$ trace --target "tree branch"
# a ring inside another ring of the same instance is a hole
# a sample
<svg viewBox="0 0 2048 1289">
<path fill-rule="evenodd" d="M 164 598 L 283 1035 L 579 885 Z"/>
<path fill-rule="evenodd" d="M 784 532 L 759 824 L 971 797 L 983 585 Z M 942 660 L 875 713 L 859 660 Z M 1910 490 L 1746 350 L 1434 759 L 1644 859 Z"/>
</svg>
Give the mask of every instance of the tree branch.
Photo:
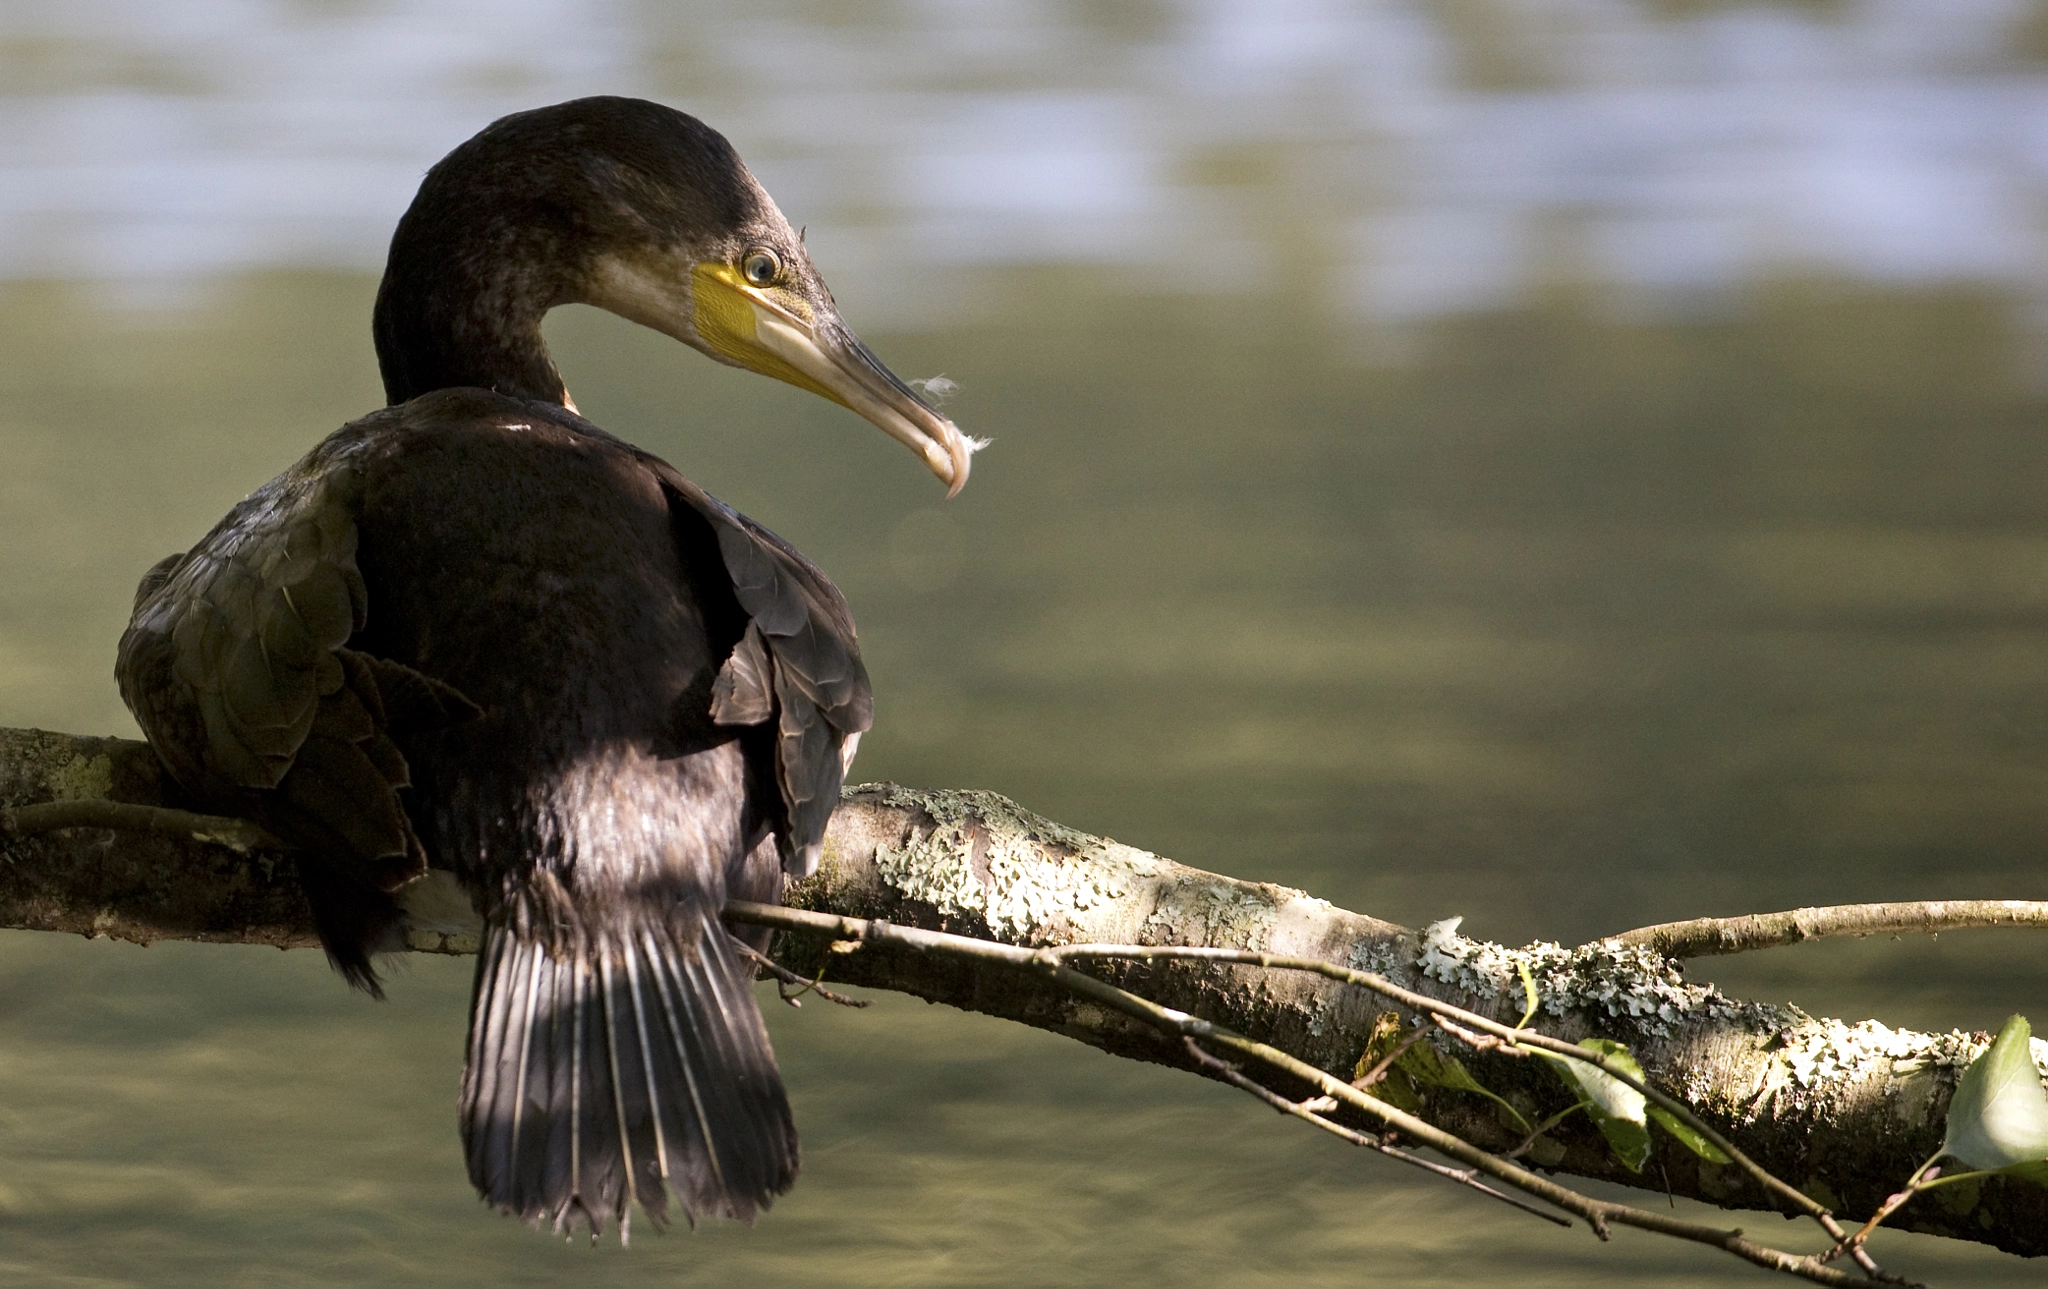
<svg viewBox="0 0 2048 1289">
<path fill-rule="evenodd" d="M 1586 1219 L 1604 1241 L 1610 1222 L 1714 1246 L 1762 1267 L 1833 1286 L 1866 1283 L 1811 1256 L 1793 1254 L 1745 1239 L 1741 1230 L 1726 1230 L 1583 1195 L 1537 1176 L 1507 1158 L 1479 1148 L 1277 1048 L 1116 987 L 1065 965 L 1067 958 L 1229 962 L 1307 972 L 1365 988 L 1428 1013 L 1441 1026 L 1447 1014 L 1507 1041 L 1510 1048 L 1533 1047 L 1603 1068 L 1692 1122 L 1795 1211 L 1817 1218 L 1840 1247 L 1850 1238 L 1820 1204 L 1769 1176 L 1695 1119 L 1691 1112 L 1595 1054 L 1519 1027 L 1509 1027 L 1407 990 L 1375 974 L 1350 970 L 1317 961 L 1206 947 L 1076 945 L 1030 949 L 873 920 L 864 921 L 807 910 L 734 901 L 727 905 L 727 919 L 822 934 L 835 945 L 893 946 L 997 964 L 1041 974 L 1071 994 L 1128 1016 L 1169 1038 L 1177 1038 L 1196 1068 L 1345 1138 L 1459 1180 L 1518 1207 L 1528 1207 L 1472 1178 L 1478 1172 Z M 1235 1066 L 1204 1053 L 1197 1040 L 1248 1056 L 1297 1080 L 1329 1101 L 1466 1164 L 1465 1171 L 1443 1169 L 1331 1122 L 1241 1074 Z"/>
<path fill-rule="evenodd" d="M 1923 1034 L 1811 1017 L 1793 1007 L 1741 1002 L 1689 982 L 1652 949 L 1613 942 L 1509 949 L 1460 937 L 1453 922 L 1413 931 L 1287 889 L 1203 872 L 1039 818 L 992 794 L 871 786 L 850 791 L 832 820 L 820 873 L 788 892 L 791 906 L 1027 948 L 1098 945 L 1230 950 L 1228 954 L 1104 960 L 1091 979 L 1282 1053 L 1297 1066 L 1290 1077 L 1355 1111 L 1348 1080 L 1384 1002 L 1336 975 L 1367 972 L 1414 996 L 1407 1013 L 1436 1012 L 1456 1026 L 1454 1007 L 1510 1031 L 1523 1012 L 1521 970 L 1537 982 L 1543 1031 L 1565 1044 L 1593 1034 L 1625 1042 L 1647 1070 L 1650 1087 L 1685 1105 L 1767 1172 L 1855 1221 L 1876 1210 L 1938 1145 L 1955 1078 L 1989 1036 Z M 87 828 L 0 836 L 0 925 L 149 941 L 168 938 L 306 945 L 316 942 L 288 853 L 190 839 L 213 828 L 204 823 L 177 836 Z M 1154 1025 L 1015 965 L 882 945 L 832 960 L 833 983 L 890 988 L 1054 1030 L 1111 1052 L 1215 1075 Z M 142 743 L 0 729 L 0 807 L 86 801 L 175 808 L 181 805 Z M 1582 1116 L 1574 1116 L 1526 1152 L 1534 1167 L 1639 1186 L 1668 1175 L 1670 1190 L 1725 1207 L 1799 1208 L 1735 1164 L 1709 1164 L 1659 1135 L 1644 1175 L 1628 1172 Z M 1896 1223 L 2033 1255 L 2048 1253 L 2048 1190 L 1993 1178 L 1903 1210 Z M 474 953 L 478 923 L 451 879 L 439 873 L 407 890 L 406 948 Z M 1471 1073 L 1535 1121 L 1569 1104 L 1554 1075 L 1506 1041 L 1470 1031 L 1496 1048 L 1466 1056 Z M 1415 1123 L 1487 1150 L 1507 1150 L 1527 1136 L 1480 1097 L 1432 1088 Z M 815 977 L 829 940 L 784 935 L 774 955 L 789 970 Z M 1331 975 L 1262 970 L 1246 955 L 1320 963 Z"/>
<path fill-rule="evenodd" d="M 2009 900 L 1959 900 L 1859 904 L 1801 909 L 1723 918 L 1701 918 L 1643 927 L 1610 938 L 1619 944 L 1650 949 L 1668 958 L 1684 959 L 1737 953 L 1829 937 L 2007 927 L 2048 927 L 2048 902 Z"/>
</svg>

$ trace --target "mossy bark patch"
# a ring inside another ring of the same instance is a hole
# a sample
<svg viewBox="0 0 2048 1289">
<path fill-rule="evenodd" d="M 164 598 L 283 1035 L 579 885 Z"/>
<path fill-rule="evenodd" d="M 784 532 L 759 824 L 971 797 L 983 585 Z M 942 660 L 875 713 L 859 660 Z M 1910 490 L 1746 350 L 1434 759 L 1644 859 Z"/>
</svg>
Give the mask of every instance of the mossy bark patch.
<svg viewBox="0 0 2048 1289">
<path fill-rule="evenodd" d="M 318 943 L 290 856 L 271 850 L 244 854 L 227 845 L 94 828 L 77 828 L 0 840 L 0 925 L 114 938 L 143 944 L 169 938 L 301 947 Z M 35 730 L 0 729 L 0 808 L 67 800 L 108 800 L 130 804 L 187 808 L 145 744 L 131 740 L 81 737 Z"/>
</svg>

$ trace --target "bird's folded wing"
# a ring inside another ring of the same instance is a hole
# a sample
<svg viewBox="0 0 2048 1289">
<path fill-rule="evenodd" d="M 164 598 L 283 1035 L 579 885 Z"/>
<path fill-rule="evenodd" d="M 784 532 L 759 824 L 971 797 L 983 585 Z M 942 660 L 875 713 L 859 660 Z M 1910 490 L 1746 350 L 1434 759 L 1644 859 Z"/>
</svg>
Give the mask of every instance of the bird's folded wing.
<svg viewBox="0 0 2048 1289">
<path fill-rule="evenodd" d="M 649 458 L 674 498 L 710 523 L 740 606 L 751 618 L 750 628 L 721 674 L 714 692 L 715 710 L 726 723 L 745 723 L 743 715 L 767 720 L 769 688 L 778 722 L 778 778 L 789 825 L 784 852 L 784 867 L 798 878 L 815 871 L 825 827 L 837 803 L 844 772 L 841 747 L 872 724 L 872 696 L 849 610 L 842 596 L 824 575 L 779 537 L 731 509 L 664 464 Z M 766 651 L 767 675 L 760 669 L 760 651 Z"/>
<path fill-rule="evenodd" d="M 360 477 L 347 460 L 331 460 L 319 449 L 240 503 L 191 552 L 156 566 L 142 581 L 130 626 L 121 640 L 116 672 L 124 698 L 176 777 L 189 789 L 203 794 L 277 787 L 315 724 L 320 698 L 341 689 L 345 675 L 335 653 L 363 623 L 368 597 L 354 558 Z"/>
<path fill-rule="evenodd" d="M 115 668 L 123 697 L 174 779 L 211 808 L 257 815 L 289 840 L 355 866 L 360 875 L 388 890 L 425 863 L 396 795 L 410 777 L 392 732 L 466 719 L 477 710 L 452 689 L 409 670 L 343 648 L 365 621 L 369 598 L 355 559 L 362 481 L 353 456 L 366 439 L 344 430 L 239 504 L 191 551 L 157 564 L 143 579 Z"/>
</svg>

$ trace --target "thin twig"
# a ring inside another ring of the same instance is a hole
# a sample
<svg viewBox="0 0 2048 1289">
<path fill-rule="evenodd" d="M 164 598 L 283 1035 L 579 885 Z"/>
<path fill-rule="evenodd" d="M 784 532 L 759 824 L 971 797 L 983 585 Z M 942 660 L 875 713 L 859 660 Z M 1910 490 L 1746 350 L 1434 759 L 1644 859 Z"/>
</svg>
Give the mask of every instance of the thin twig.
<svg viewBox="0 0 2048 1289">
<path fill-rule="evenodd" d="M 0 811 L 0 837 L 82 827 L 135 831 L 225 845 L 243 854 L 262 849 L 285 849 L 288 845 L 251 821 L 163 807 L 116 802 L 100 799 L 79 799 L 33 804 Z"/>
<path fill-rule="evenodd" d="M 1840 1241 L 1832 1248 L 1821 1255 L 1822 1261 L 1831 1261 L 1845 1253 L 1860 1253 L 1868 1238 L 1884 1221 L 1918 1194 L 1924 1187 L 1923 1183 L 1939 1175 L 1941 1170 L 1933 1166 L 1939 1157 L 1938 1153 L 1919 1166 L 1901 1189 L 1888 1197 L 1879 1208 L 1854 1234 Z"/>
<path fill-rule="evenodd" d="M 1359 1109 L 1446 1156 L 1464 1162 L 1520 1190 L 1587 1219 L 1604 1240 L 1608 1223 L 1621 1224 L 1715 1246 L 1754 1264 L 1824 1284 L 1857 1285 L 1864 1281 L 1821 1264 L 1810 1256 L 1798 1255 L 1747 1240 L 1740 1230 L 1724 1230 L 1617 1203 L 1594 1200 L 1494 1156 L 1418 1118 L 1369 1097 L 1291 1055 L 1201 1021 L 1160 1008 L 1208 1040 L 1258 1058 L 1317 1087 L 1330 1096 Z M 1083 980 L 1094 980 L 1068 968 L 1062 971 Z"/>
<path fill-rule="evenodd" d="M 1606 942 L 1651 949 L 1669 958 L 1680 959 L 1729 954 L 1793 944 L 1814 939 L 1850 935 L 1925 933 L 1978 928 L 2048 926 L 2048 902 L 2012 900 L 1952 900 L 1879 903 L 1815 907 L 1723 918 L 1700 918 L 1639 928 L 1606 938 Z"/>
<path fill-rule="evenodd" d="M 1502 1153 L 1503 1158 L 1513 1159 L 1518 1158 L 1533 1146 L 1536 1141 L 1571 1115 L 1588 1107 L 1591 1102 L 1581 1099 L 1569 1107 L 1552 1115 L 1531 1129 L 1525 1138 L 1513 1148 Z"/>
<path fill-rule="evenodd" d="M 1458 1028 L 1449 1018 L 1504 1042 L 1499 1050 L 1518 1055 L 1517 1048 L 1548 1051 L 1595 1067 L 1637 1091 L 1691 1127 L 1791 1210 L 1813 1219 L 1836 1242 L 1848 1237 L 1829 1209 L 1767 1171 L 1684 1104 L 1597 1053 L 1534 1031 L 1513 1027 L 1397 985 L 1384 977 L 1316 959 L 1204 946 L 1145 946 L 1081 944 L 1033 950 L 918 930 L 916 936 L 937 937 L 919 946 L 942 949 L 949 940 L 997 952 L 954 951 L 1019 965 L 1062 966 L 1067 958 L 1121 958 L 1135 960 L 1191 960 L 1303 971 L 1364 987 L 1426 1015 L 1447 1028 Z M 732 901 L 726 911 L 741 920 L 813 929 L 841 928 L 838 934 L 858 939 L 869 924 L 860 920 Z M 1871 1276 L 1888 1278 L 1880 1268 L 1857 1259 Z M 890 933 L 909 933 L 912 929 L 878 924 Z"/>
<path fill-rule="evenodd" d="M 1476 1050 L 1497 1052 L 1509 1057 L 1527 1057 L 1530 1051 L 1514 1041 L 1472 1031 L 1449 1019 L 1440 1009 L 1432 1008 L 1428 1013 L 1430 1020 L 1438 1027 Z M 1517 1031 L 1526 1034 L 1536 1031 Z"/>
<path fill-rule="evenodd" d="M 778 991 L 782 1001 L 799 1007 L 801 997 L 811 992 L 832 1003 L 853 1008 L 867 1008 L 873 1000 L 858 999 L 824 988 L 821 978 L 807 978 L 787 968 L 742 942 L 735 941 L 735 947 L 778 981 Z M 796 994 L 780 993 L 780 985 L 801 986 Z"/>
<path fill-rule="evenodd" d="M 1542 1209 L 1486 1185 L 1470 1170 L 1456 1169 L 1427 1160 L 1388 1144 L 1380 1138 L 1344 1126 L 1315 1113 L 1308 1104 L 1288 1100 L 1246 1076 L 1235 1066 L 1202 1050 L 1192 1037 L 1182 1041 L 1196 1063 L 1220 1079 L 1249 1093 L 1281 1112 L 1304 1120 L 1354 1145 L 1373 1150 L 1471 1188 L 1527 1213 L 1565 1228 L 1573 1226 L 1571 1219 Z"/>
</svg>

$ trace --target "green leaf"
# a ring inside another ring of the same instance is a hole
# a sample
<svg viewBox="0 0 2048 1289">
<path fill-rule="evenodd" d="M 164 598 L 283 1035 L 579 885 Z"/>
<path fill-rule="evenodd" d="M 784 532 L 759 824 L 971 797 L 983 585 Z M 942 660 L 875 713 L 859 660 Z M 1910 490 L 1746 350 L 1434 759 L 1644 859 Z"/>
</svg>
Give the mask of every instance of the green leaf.
<svg viewBox="0 0 2048 1289">
<path fill-rule="evenodd" d="M 1951 1102 L 1942 1153 L 1974 1168 L 2005 1171 L 2036 1181 L 2048 1181 L 2048 1096 L 2031 1058 L 2029 1024 L 2023 1016 L 2013 1015 L 2005 1023 L 1992 1045 L 1964 1071 Z"/>
<path fill-rule="evenodd" d="M 1531 970 L 1526 961 L 1518 959 L 1516 966 L 1524 990 L 1526 1009 L 1517 1024 L 1518 1029 L 1527 1027 L 1539 1008 L 1540 1004 L 1539 996 Z"/>
<path fill-rule="evenodd" d="M 1364 1047 L 1354 1067 L 1353 1082 L 1362 1079 L 1390 1053 L 1397 1048 L 1405 1036 L 1405 1027 L 1399 1014 L 1384 1010 L 1377 1015 Z"/>
<path fill-rule="evenodd" d="M 1362 1079 L 1403 1042 L 1408 1032 L 1399 1015 L 1392 1012 L 1382 1012 L 1377 1017 L 1364 1049 L 1354 1067 L 1353 1082 Z M 1419 1112 L 1422 1108 L 1421 1098 L 1408 1074 L 1398 1064 L 1388 1069 L 1377 1081 L 1360 1089 L 1364 1094 L 1406 1111 Z"/>
<path fill-rule="evenodd" d="M 1412 1113 L 1420 1113 L 1423 1108 L 1422 1098 L 1413 1083 L 1404 1072 L 1397 1068 L 1389 1070 L 1381 1079 L 1361 1089 L 1364 1095 L 1380 1100 L 1396 1108 Z"/>
<path fill-rule="evenodd" d="M 1426 1040 L 1414 1043 L 1398 1058 L 1388 1073 L 1403 1072 L 1420 1084 L 1464 1091 L 1485 1091 L 1454 1057 L 1447 1056 Z M 1354 1080 L 1361 1079 L 1410 1037 L 1398 1014 L 1383 1011 L 1376 1019 L 1364 1050 L 1355 1065 Z"/>
<path fill-rule="evenodd" d="M 1633 1171 L 1639 1171 L 1648 1154 L 1649 1144 L 1645 1120 L 1656 1124 L 1688 1150 L 1714 1164 L 1732 1163 L 1728 1155 L 1684 1120 L 1596 1068 L 1571 1061 L 1560 1061 L 1560 1072 L 1568 1075 L 1566 1083 L 1581 1092 L 1589 1103 L 1589 1110 L 1617 1155 Z M 1621 1043 L 1603 1039 L 1587 1039 L 1578 1045 L 1609 1059 L 1641 1081 L 1645 1077 L 1639 1064 Z"/>
<path fill-rule="evenodd" d="M 2024 1163 L 2012 1165 L 1998 1171 L 2003 1175 L 2012 1176 L 2043 1187 L 2048 1187 L 2048 1161 L 2032 1161 Z"/>
<path fill-rule="evenodd" d="M 1396 1067 L 1404 1071 L 1422 1085 L 1486 1094 L 1488 1090 L 1478 1083 L 1456 1058 L 1442 1052 L 1426 1040 L 1411 1047 L 1396 1063 Z"/>
<path fill-rule="evenodd" d="M 1596 1067 L 1562 1057 L 1550 1056 L 1553 1066 L 1568 1084 L 1580 1092 L 1589 1103 L 1587 1109 L 1617 1158 L 1633 1172 L 1640 1172 L 1650 1153 L 1645 1096 Z M 1577 1046 L 1612 1062 L 1639 1080 L 1643 1078 L 1641 1067 L 1622 1044 L 1606 1039 L 1590 1038 L 1581 1041 Z"/>
<path fill-rule="evenodd" d="M 1396 1069 L 1405 1073 L 1418 1084 L 1477 1094 L 1490 1100 L 1512 1119 L 1520 1131 L 1529 1132 L 1529 1122 L 1512 1104 L 1479 1083 L 1466 1069 L 1458 1059 L 1442 1052 L 1426 1040 L 1408 1049 L 1396 1063 Z"/>
<path fill-rule="evenodd" d="M 1661 1106 L 1652 1103 L 1645 1106 L 1649 1119 L 1690 1151 L 1712 1163 L 1727 1164 L 1732 1162 L 1728 1155 L 1694 1128 Z"/>
<path fill-rule="evenodd" d="M 1494 1102 L 1521 1132 L 1530 1130 L 1526 1119 L 1510 1103 L 1479 1084 L 1456 1058 L 1446 1055 L 1426 1040 L 1411 1044 L 1378 1081 L 1360 1088 L 1365 1094 L 1410 1112 L 1421 1110 L 1421 1087 L 1435 1087 L 1478 1094 Z M 1410 1032 L 1397 1014 L 1386 1011 L 1377 1017 L 1365 1047 L 1354 1068 L 1354 1085 L 1409 1038 Z"/>
</svg>

